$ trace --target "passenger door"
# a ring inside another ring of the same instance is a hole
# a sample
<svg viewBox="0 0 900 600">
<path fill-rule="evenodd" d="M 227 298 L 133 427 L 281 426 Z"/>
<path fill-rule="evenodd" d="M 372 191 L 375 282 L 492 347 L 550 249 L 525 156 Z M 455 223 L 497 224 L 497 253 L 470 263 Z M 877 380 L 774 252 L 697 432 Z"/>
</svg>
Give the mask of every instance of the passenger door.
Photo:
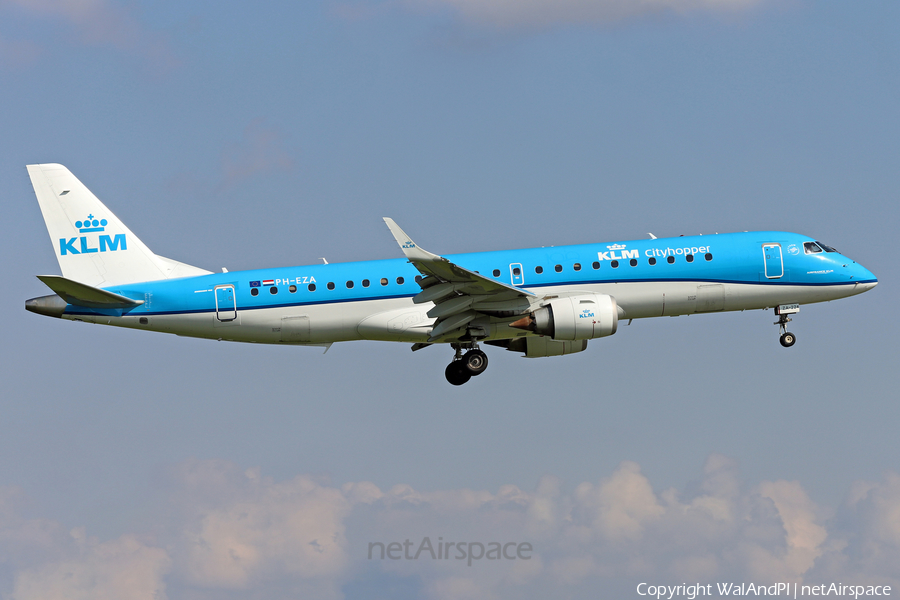
<svg viewBox="0 0 900 600">
<path fill-rule="evenodd" d="M 765 275 L 767 279 L 774 279 L 782 277 L 784 273 L 782 250 L 781 245 L 776 243 L 764 244 L 762 248 L 763 250 L 765 265 Z"/>
<path fill-rule="evenodd" d="M 218 322 L 229 322 L 234 321 L 237 317 L 235 295 L 234 286 L 229 284 L 215 287 L 216 313 L 216 317 Z"/>
</svg>

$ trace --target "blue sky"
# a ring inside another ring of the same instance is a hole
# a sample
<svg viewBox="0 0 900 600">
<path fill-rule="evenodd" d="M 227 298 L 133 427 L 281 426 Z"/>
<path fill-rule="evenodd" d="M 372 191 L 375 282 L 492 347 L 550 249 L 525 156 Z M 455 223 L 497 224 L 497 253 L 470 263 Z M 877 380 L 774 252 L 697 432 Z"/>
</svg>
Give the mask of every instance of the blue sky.
<svg viewBox="0 0 900 600">
<path fill-rule="evenodd" d="M 6 216 L 2 248 L 0 380 L 0 597 L 336 598 L 597 597 L 598 589 L 625 598 L 640 582 L 844 580 L 898 585 L 900 484 L 896 374 L 896 237 L 900 124 L 900 7 L 890 2 L 847 3 L 669 0 L 638 4 L 614 0 L 428 0 L 244 4 L 10 0 L 0 3 L 0 169 Z M 881 284 L 865 296 L 804 308 L 791 326 L 799 341 L 790 351 L 779 347 L 773 313 L 759 311 L 638 321 L 572 357 L 530 360 L 494 348 L 489 373 L 455 389 L 442 378 L 450 350 L 374 343 L 338 344 L 328 351 L 231 344 L 68 323 L 24 312 L 23 301 L 48 292 L 33 275 L 59 273 L 24 164 L 63 162 L 156 253 L 212 270 L 393 258 L 400 253 L 380 217 L 391 216 L 423 247 L 442 253 L 760 229 L 794 230 L 822 239 L 875 272 Z M 423 538 L 531 541 L 534 560 L 466 565 L 367 560 L 368 542 Z"/>
</svg>

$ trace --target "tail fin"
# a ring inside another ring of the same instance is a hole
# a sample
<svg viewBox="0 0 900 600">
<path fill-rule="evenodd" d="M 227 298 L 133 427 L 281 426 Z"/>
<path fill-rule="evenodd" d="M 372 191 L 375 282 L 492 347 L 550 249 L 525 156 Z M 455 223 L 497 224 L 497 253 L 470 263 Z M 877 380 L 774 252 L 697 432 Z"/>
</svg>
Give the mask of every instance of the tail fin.
<svg viewBox="0 0 900 600">
<path fill-rule="evenodd" d="M 206 274 L 211 272 L 156 255 L 113 214 L 64 166 L 57 164 L 27 165 L 27 167 L 63 276 L 67 279 L 97 287 Z"/>
</svg>

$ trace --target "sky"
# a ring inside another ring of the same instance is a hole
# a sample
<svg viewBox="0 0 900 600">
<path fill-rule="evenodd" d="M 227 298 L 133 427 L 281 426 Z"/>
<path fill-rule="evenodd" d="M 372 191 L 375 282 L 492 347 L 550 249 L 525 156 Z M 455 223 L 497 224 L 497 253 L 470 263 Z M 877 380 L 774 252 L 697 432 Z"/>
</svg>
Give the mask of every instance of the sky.
<svg viewBox="0 0 900 600">
<path fill-rule="evenodd" d="M 0 383 L 0 598 L 229 599 L 263 598 L 406 599 L 638 597 L 637 584 L 715 583 L 900 585 L 900 461 L 895 260 L 888 255 L 900 216 L 900 37 L 900 5 L 885 0 L 862 3 L 756 0 L 332 0 L 264 3 L 80 0 L 0 0 L 0 184 L 6 224 L 0 243 Z M 35 275 L 60 273 L 24 165 L 62 162 L 157 254 L 215 271 L 390 258 L 401 255 L 381 217 L 392 216 L 420 245 L 437 254 L 752 230 L 795 230 L 834 246 L 875 273 L 881 283 L 863 296 L 803 307 L 790 326 L 799 342 L 782 349 L 771 310 L 639 320 L 570 357 L 530 359 L 489 346 L 489 371 L 458 389 L 443 380 L 450 349 L 370 342 L 337 344 L 328 350 L 214 342 L 61 321 L 25 312 L 24 300 L 49 293 Z M 413 554 L 424 540 L 462 545 L 467 558 L 380 558 L 377 545 L 411 542 Z M 531 548 L 521 556 L 468 559 L 493 542 Z"/>
</svg>

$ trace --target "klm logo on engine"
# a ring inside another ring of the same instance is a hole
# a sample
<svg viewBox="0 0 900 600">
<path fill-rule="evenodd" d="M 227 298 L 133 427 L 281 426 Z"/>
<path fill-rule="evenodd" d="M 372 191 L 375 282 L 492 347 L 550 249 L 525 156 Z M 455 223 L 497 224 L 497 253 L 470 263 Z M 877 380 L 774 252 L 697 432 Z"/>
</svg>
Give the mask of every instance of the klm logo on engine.
<svg viewBox="0 0 900 600">
<path fill-rule="evenodd" d="M 86 254 L 101 252 L 110 252 L 127 249 L 126 234 L 109 235 L 103 234 L 95 238 L 91 236 L 84 236 L 59 239 L 60 251 L 60 256 Z M 75 226 L 81 233 L 92 233 L 103 232 L 108 223 L 106 219 L 97 219 L 91 214 L 83 221 L 76 221 Z"/>
<path fill-rule="evenodd" d="M 639 250 L 626 250 L 626 245 L 613 244 L 615 245 L 607 246 L 609 252 L 598 252 L 598 259 L 602 261 L 611 260 L 622 260 L 635 258 L 635 259 L 639 257 Z"/>
</svg>

